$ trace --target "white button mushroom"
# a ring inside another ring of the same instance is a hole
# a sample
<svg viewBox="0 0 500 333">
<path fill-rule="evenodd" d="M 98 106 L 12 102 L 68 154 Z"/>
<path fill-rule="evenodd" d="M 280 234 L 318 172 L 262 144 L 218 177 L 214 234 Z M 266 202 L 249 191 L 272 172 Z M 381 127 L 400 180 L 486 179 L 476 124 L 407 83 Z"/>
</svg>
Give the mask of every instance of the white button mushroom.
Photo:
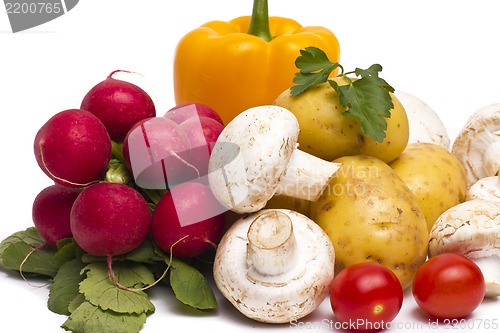
<svg viewBox="0 0 500 333">
<path fill-rule="evenodd" d="M 486 284 L 486 296 L 493 297 L 500 295 L 500 203 L 491 201 L 481 200 L 470 200 L 452 207 L 443 213 L 437 220 L 430 232 L 429 251 L 429 258 L 443 253 L 452 252 L 464 255 L 476 263 L 481 270 L 484 276 Z"/>
<path fill-rule="evenodd" d="M 450 149 L 450 141 L 446 127 L 436 112 L 427 104 L 416 96 L 405 92 L 398 91 L 394 93 L 403 106 L 406 112 L 410 129 L 408 144 L 423 142 L 436 144 L 448 150 Z"/>
<path fill-rule="evenodd" d="M 452 152 L 463 164 L 467 172 L 468 186 L 471 186 L 480 179 L 492 176 L 499 175 L 500 167 L 500 104 L 493 104 L 482 108 L 473 113 L 468 120 L 455 140 L 452 148 Z"/>
<path fill-rule="evenodd" d="M 323 160 L 298 149 L 297 141 L 299 132 L 299 124 L 294 114 L 282 107 L 269 105 L 251 108 L 241 113 L 228 124 L 219 136 L 210 156 L 208 178 L 210 186 L 216 198 L 227 208 L 239 213 L 245 213 L 254 212 L 264 208 L 268 200 L 274 195 L 280 195 L 313 201 L 319 198 L 331 179 L 339 169 L 339 164 Z"/>
<path fill-rule="evenodd" d="M 254 320 L 269 323 L 285 323 L 302 318 L 316 309 L 328 294 L 334 275 L 334 266 L 335 256 L 333 246 L 329 238 L 319 226 L 307 217 L 294 211 L 283 209 L 264 209 L 258 212 L 242 217 L 229 228 L 217 247 L 213 272 L 216 285 L 223 295 L 244 315 Z"/>
<path fill-rule="evenodd" d="M 484 178 L 480 179 L 469 188 L 466 195 L 466 200 L 472 200 L 476 199 L 489 200 L 493 201 L 500 202 L 500 176 L 491 176 Z"/>
</svg>

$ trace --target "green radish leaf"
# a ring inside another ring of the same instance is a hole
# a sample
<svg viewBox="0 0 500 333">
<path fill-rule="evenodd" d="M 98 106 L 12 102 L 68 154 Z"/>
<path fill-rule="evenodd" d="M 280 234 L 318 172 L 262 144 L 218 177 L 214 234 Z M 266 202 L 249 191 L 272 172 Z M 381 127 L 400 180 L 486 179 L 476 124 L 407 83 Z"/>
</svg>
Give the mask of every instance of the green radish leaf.
<svg viewBox="0 0 500 333">
<path fill-rule="evenodd" d="M 103 263 L 93 263 L 86 266 L 83 271 L 88 275 L 80 284 L 79 291 L 85 295 L 85 299 L 94 305 L 99 307 L 104 310 L 111 310 L 118 313 L 138 314 L 143 313 L 149 314 L 155 311 L 154 306 L 149 299 L 147 294 L 142 291 L 130 291 L 122 289 L 112 283 L 110 278 L 107 265 Z M 118 280 L 121 284 L 130 288 L 139 288 L 155 282 L 154 277 L 150 270 L 145 266 L 141 264 L 126 262 L 128 263 L 117 263 L 113 265 L 114 272 Z"/>
<path fill-rule="evenodd" d="M 155 248 L 152 241 L 148 239 L 140 246 L 122 257 L 118 257 L 135 262 L 139 263 L 152 264 L 164 261 L 164 259 L 156 253 Z"/>
<path fill-rule="evenodd" d="M 217 308 L 217 301 L 213 292 L 209 284 L 203 275 L 198 270 L 178 259 L 172 257 L 172 261 L 170 275 L 170 284 L 177 299 L 183 303 L 197 309 L 204 310 L 212 310 Z"/>
<path fill-rule="evenodd" d="M 43 238 L 39 233 L 35 227 L 31 227 L 25 230 L 16 232 L 10 236 L 4 239 L 0 244 L 0 265 L 3 261 L 3 256 L 5 249 L 13 243 L 17 243 L 21 242 L 30 245 L 34 248 L 39 246 L 45 242 Z"/>
<path fill-rule="evenodd" d="M 48 247 L 46 247 L 33 251 L 34 247 L 33 247 L 23 241 L 11 242 L 3 251 L 2 256 L 2 263 L 5 269 L 17 271 L 20 271 L 21 262 L 25 261 L 22 267 L 22 273 L 25 274 L 29 273 L 53 277 L 57 274 L 58 266 L 55 261 L 56 250 Z"/>
<path fill-rule="evenodd" d="M 59 269 L 53 280 L 53 283 L 50 288 L 48 303 L 49 310 L 58 314 L 65 315 L 70 315 L 69 306 L 72 301 L 79 295 L 79 283 L 83 280 L 84 276 L 80 273 L 85 265 L 78 259 L 73 259 L 63 264 Z"/>
<path fill-rule="evenodd" d="M 71 260 L 76 258 L 80 258 L 83 252 L 83 251 L 76 243 L 73 238 L 66 238 L 61 240 L 57 243 L 57 252 L 55 255 L 55 260 L 56 264 L 60 267 L 65 263 Z"/>
<path fill-rule="evenodd" d="M 69 313 L 71 314 L 82 304 L 86 301 L 85 298 L 86 297 L 82 294 L 80 293 L 69 303 L 68 308 Z"/>
<path fill-rule="evenodd" d="M 148 239 L 144 242 L 139 247 L 128 253 L 120 256 L 113 257 L 113 261 L 116 262 L 127 260 L 139 263 L 152 264 L 164 261 L 164 259 L 156 253 L 154 246 L 151 240 Z M 95 256 L 85 253 L 82 258 L 83 262 L 87 263 L 102 262 L 106 262 L 106 257 L 99 257 Z"/>
<path fill-rule="evenodd" d="M 75 333 L 94 333 L 98 332 L 115 333 L 138 333 L 144 325 L 146 321 L 146 313 L 134 314 L 136 315 L 118 313 L 111 311 L 106 311 L 88 302 L 83 302 L 69 317 L 63 324 L 62 327 L 66 330 Z"/>
<path fill-rule="evenodd" d="M 17 237 L 20 240 L 24 242 L 33 247 L 36 247 L 46 242 L 35 227 L 31 227 L 29 228 L 28 228 L 23 231 L 16 232 L 13 236 Z"/>
</svg>

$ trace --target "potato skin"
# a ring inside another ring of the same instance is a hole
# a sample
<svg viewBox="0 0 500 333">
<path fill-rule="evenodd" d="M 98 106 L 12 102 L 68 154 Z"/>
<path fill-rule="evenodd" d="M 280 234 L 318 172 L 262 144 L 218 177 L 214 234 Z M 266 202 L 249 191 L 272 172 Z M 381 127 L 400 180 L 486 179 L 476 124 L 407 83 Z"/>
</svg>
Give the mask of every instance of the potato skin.
<svg viewBox="0 0 500 333">
<path fill-rule="evenodd" d="M 387 124 L 386 137 L 382 143 L 373 140 L 362 132 L 358 119 L 347 117 L 342 114 L 346 109 L 341 105 L 336 91 L 327 82 L 312 87 L 302 94 L 295 96 L 291 96 L 290 91 L 286 90 L 277 97 L 274 104 L 285 108 L 294 114 L 299 122 L 300 130 L 298 141 L 300 149 L 311 154 L 329 161 L 343 156 L 360 154 L 374 156 L 387 163 L 395 159 L 406 148 L 409 137 L 409 130 L 408 119 L 403 106 L 395 96 L 391 94 L 394 107 L 391 111 L 391 118 L 386 118 Z M 344 78 L 333 78 L 340 85 L 347 84 Z"/>
<path fill-rule="evenodd" d="M 406 184 L 416 198 L 423 212 L 427 222 L 428 230 L 430 231 L 438 217 L 446 210 L 464 201 L 466 196 L 467 186 L 467 181 L 465 169 L 459 160 L 450 152 L 446 149 L 435 144 L 427 143 L 415 143 L 407 146 L 404 152 L 395 160 L 389 164 L 398 175 Z"/>
<path fill-rule="evenodd" d="M 416 270 L 425 260 L 427 255 L 428 231 L 424 216 L 414 196 L 404 183 L 388 165 L 377 158 L 363 155 L 356 155 L 336 159 L 342 166 L 320 199 L 311 203 L 311 218 L 323 228 L 333 242 L 336 253 L 336 273 L 344 268 L 360 262 L 379 262 L 393 271 L 401 282 L 403 288 L 410 286 Z"/>
</svg>

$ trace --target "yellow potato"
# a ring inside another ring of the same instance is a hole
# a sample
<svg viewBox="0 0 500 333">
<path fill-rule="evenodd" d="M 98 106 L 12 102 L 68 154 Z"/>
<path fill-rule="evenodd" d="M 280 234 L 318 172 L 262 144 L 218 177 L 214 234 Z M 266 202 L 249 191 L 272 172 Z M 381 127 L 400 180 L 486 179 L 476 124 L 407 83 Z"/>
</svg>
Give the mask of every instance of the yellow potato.
<svg viewBox="0 0 500 333">
<path fill-rule="evenodd" d="M 336 273 L 344 268 L 360 262 L 379 262 L 394 272 L 405 289 L 410 285 L 417 269 L 425 260 L 427 255 L 428 233 L 425 219 L 416 199 L 406 185 L 387 164 L 374 157 L 358 155 L 336 159 L 342 166 L 319 200 L 311 203 L 311 218 L 321 226 L 332 240 L 336 253 Z"/>
<path fill-rule="evenodd" d="M 346 109 L 340 103 L 337 92 L 327 82 L 312 87 L 300 95 L 292 97 L 288 89 L 277 97 L 274 104 L 285 108 L 294 113 L 299 123 L 300 129 L 298 140 L 300 149 L 311 154 L 329 161 L 343 156 L 360 154 L 374 156 L 387 163 L 395 159 L 406 147 L 409 137 L 409 129 L 407 116 L 403 107 L 397 98 L 391 94 L 394 107 L 391 111 L 391 118 L 386 118 L 387 124 L 386 137 L 382 143 L 375 141 L 361 131 L 359 120 L 351 117 L 347 117 L 342 114 Z M 339 85 L 346 84 L 345 79 L 335 78 Z"/>
<path fill-rule="evenodd" d="M 464 201 L 466 196 L 467 184 L 466 173 L 464 167 L 458 159 L 450 152 L 444 148 L 435 144 L 427 143 L 415 143 L 407 146 L 404 152 L 395 160 L 389 164 L 406 184 L 415 196 L 423 212 L 426 219 L 429 232 L 432 227 L 439 216 L 448 209 Z"/>
</svg>

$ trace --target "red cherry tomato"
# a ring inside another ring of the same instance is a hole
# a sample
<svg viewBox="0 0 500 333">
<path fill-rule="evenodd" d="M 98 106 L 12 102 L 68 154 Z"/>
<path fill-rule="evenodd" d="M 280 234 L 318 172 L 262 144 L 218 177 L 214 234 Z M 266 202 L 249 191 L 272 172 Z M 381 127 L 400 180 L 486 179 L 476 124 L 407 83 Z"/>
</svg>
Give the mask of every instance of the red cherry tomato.
<svg viewBox="0 0 500 333">
<path fill-rule="evenodd" d="M 485 293 L 485 282 L 481 271 L 477 265 L 465 256 L 454 253 L 446 253 L 431 258 L 422 265 L 418 269 L 414 278 L 412 289 L 414 298 L 418 305 L 432 317 L 452 319 L 465 317 L 474 311 L 483 300 Z"/>
<path fill-rule="evenodd" d="M 397 316 L 402 306 L 403 298 L 403 289 L 396 275 L 390 270 L 381 264 L 370 262 L 366 262 L 350 266 L 342 270 L 335 278 L 331 287 L 330 298 L 332 309 L 337 320 L 343 323 L 347 323 L 358 330 L 377 330 L 382 329 Z"/>
</svg>

